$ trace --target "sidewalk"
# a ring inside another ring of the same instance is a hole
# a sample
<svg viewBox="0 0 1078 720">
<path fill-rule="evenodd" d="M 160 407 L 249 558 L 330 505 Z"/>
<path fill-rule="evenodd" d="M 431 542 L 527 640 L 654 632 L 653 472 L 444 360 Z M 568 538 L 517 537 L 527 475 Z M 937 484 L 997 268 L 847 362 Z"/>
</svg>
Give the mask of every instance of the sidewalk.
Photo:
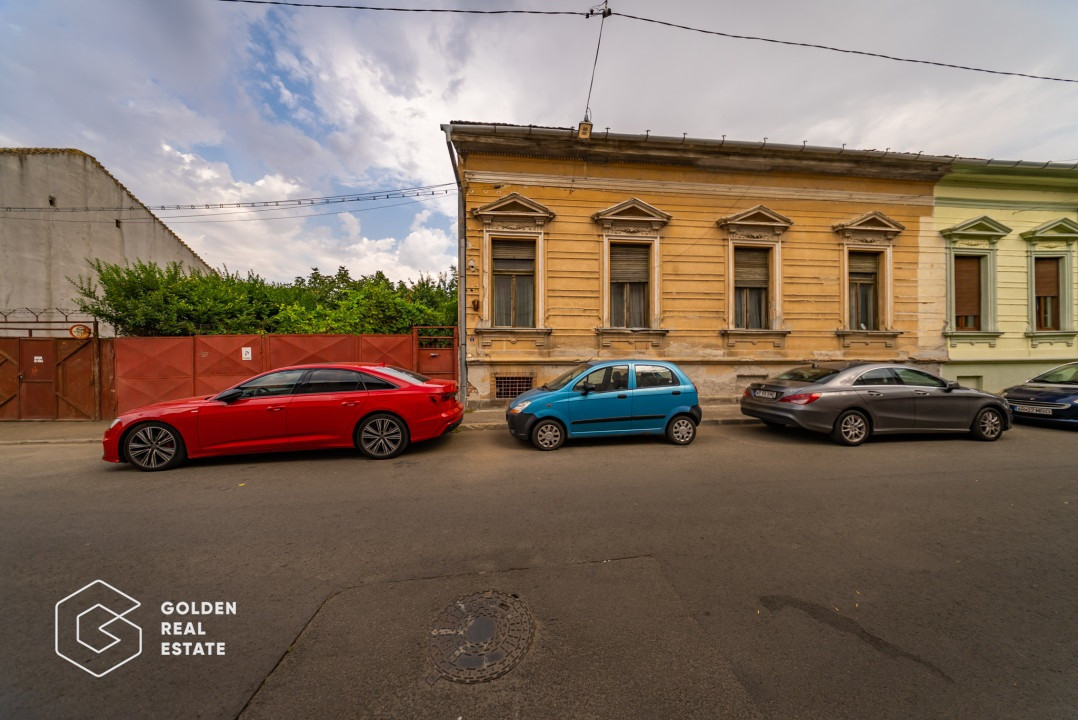
<svg viewBox="0 0 1078 720">
<path fill-rule="evenodd" d="M 79 444 L 100 443 L 110 421 L 14 421 L 0 423 L 0 446 L 43 444 Z M 726 403 L 702 404 L 703 417 L 702 424 L 745 424 L 759 422 L 741 414 L 738 403 Z M 505 407 L 491 409 L 467 411 L 460 429 L 467 430 L 506 430 Z"/>
</svg>

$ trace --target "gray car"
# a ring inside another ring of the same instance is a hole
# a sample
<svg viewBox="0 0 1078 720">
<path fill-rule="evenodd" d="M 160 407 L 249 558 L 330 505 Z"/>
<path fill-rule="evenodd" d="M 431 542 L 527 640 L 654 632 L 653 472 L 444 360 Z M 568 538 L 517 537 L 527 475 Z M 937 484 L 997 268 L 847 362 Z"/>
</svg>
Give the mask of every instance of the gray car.
<svg viewBox="0 0 1078 720">
<path fill-rule="evenodd" d="M 791 426 L 829 434 L 834 441 L 844 445 L 859 445 L 871 435 L 910 433 L 970 433 L 979 440 L 996 441 L 1012 424 L 1011 408 L 1001 397 L 961 386 L 956 382 L 945 380 L 920 369 L 893 363 L 819 363 L 792 369 L 773 378 L 753 383 L 745 390 L 740 402 L 743 414 L 760 419 L 771 429 Z"/>
</svg>

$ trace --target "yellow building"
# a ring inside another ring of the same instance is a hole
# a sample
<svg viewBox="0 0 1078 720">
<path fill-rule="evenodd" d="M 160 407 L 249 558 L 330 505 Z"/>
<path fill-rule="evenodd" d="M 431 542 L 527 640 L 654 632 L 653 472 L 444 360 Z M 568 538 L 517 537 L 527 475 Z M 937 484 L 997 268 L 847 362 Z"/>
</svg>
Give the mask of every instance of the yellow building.
<svg viewBox="0 0 1078 720">
<path fill-rule="evenodd" d="M 799 363 L 828 360 L 883 359 L 920 363 L 935 371 L 947 359 L 945 341 L 947 265 L 943 239 L 933 221 L 934 187 L 954 159 L 885 152 L 590 132 L 590 127 L 570 128 L 452 123 L 444 126 L 461 192 L 460 249 L 463 355 L 469 403 L 480 406 L 503 403 L 524 389 L 543 383 L 582 359 L 632 356 L 662 358 L 682 364 L 705 398 L 737 397 L 748 383 Z"/>
<path fill-rule="evenodd" d="M 943 374 L 962 383 L 995 392 L 1065 362 L 1078 360 L 1076 317 L 1078 310 L 1075 264 L 1078 250 L 1078 165 L 959 160 L 937 186 L 934 224 L 945 241 L 947 256 L 947 339 L 949 358 Z"/>
</svg>

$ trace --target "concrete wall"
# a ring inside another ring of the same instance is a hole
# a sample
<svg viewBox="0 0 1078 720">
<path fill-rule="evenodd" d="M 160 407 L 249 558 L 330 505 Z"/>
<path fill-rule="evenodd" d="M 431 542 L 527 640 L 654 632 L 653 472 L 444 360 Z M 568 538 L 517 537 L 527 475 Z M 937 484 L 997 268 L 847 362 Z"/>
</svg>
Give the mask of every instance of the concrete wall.
<svg viewBox="0 0 1078 720">
<path fill-rule="evenodd" d="M 209 266 L 144 206 L 94 158 L 76 149 L 0 149 L 0 310 L 58 308 L 75 309 L 77 293 L 68 278 L 93 275 L 85 261 L 94 258 L 113 263 L 139 260 L 154 261 L 162 265 L 175 260 L 190 268 L 209 270 Z M 109 208 L 101 211 L 62 212 L 74 208 Z M 39 211 L 18 211 L 13 208 L 43 208 Z"/>
</svg>

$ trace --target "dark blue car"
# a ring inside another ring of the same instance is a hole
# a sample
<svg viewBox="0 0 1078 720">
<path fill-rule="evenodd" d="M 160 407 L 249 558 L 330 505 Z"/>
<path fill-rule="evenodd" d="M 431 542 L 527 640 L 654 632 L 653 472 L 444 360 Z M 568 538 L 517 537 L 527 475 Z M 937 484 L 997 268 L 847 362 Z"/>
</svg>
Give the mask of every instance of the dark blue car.
<svg viewBox="0 0 1078 720">
<path fill-rule="evenodd" d="M 653 360 L 610 360 L 580 364 L 542 386 L 525 392 L 512 400 L 506 414 L 511 435 L 529 442 L 541 450 L 555 450 L 568 438 L 664 433 L 673 444 L 686 445 L 694 441 L 701 414 L 696 386 L 675 363 Z"/>
<path fill-rule="evenodd" d="M 1035 377 L 1024 383 L 1006 389 L 1001 393 L 1011 406 L 1015 419 L 1037 423 L 1050 423 L 1062 426 L 1078 427 L 1078 362 L 1073 362 L 1058 367 Z"/>
</svg>

